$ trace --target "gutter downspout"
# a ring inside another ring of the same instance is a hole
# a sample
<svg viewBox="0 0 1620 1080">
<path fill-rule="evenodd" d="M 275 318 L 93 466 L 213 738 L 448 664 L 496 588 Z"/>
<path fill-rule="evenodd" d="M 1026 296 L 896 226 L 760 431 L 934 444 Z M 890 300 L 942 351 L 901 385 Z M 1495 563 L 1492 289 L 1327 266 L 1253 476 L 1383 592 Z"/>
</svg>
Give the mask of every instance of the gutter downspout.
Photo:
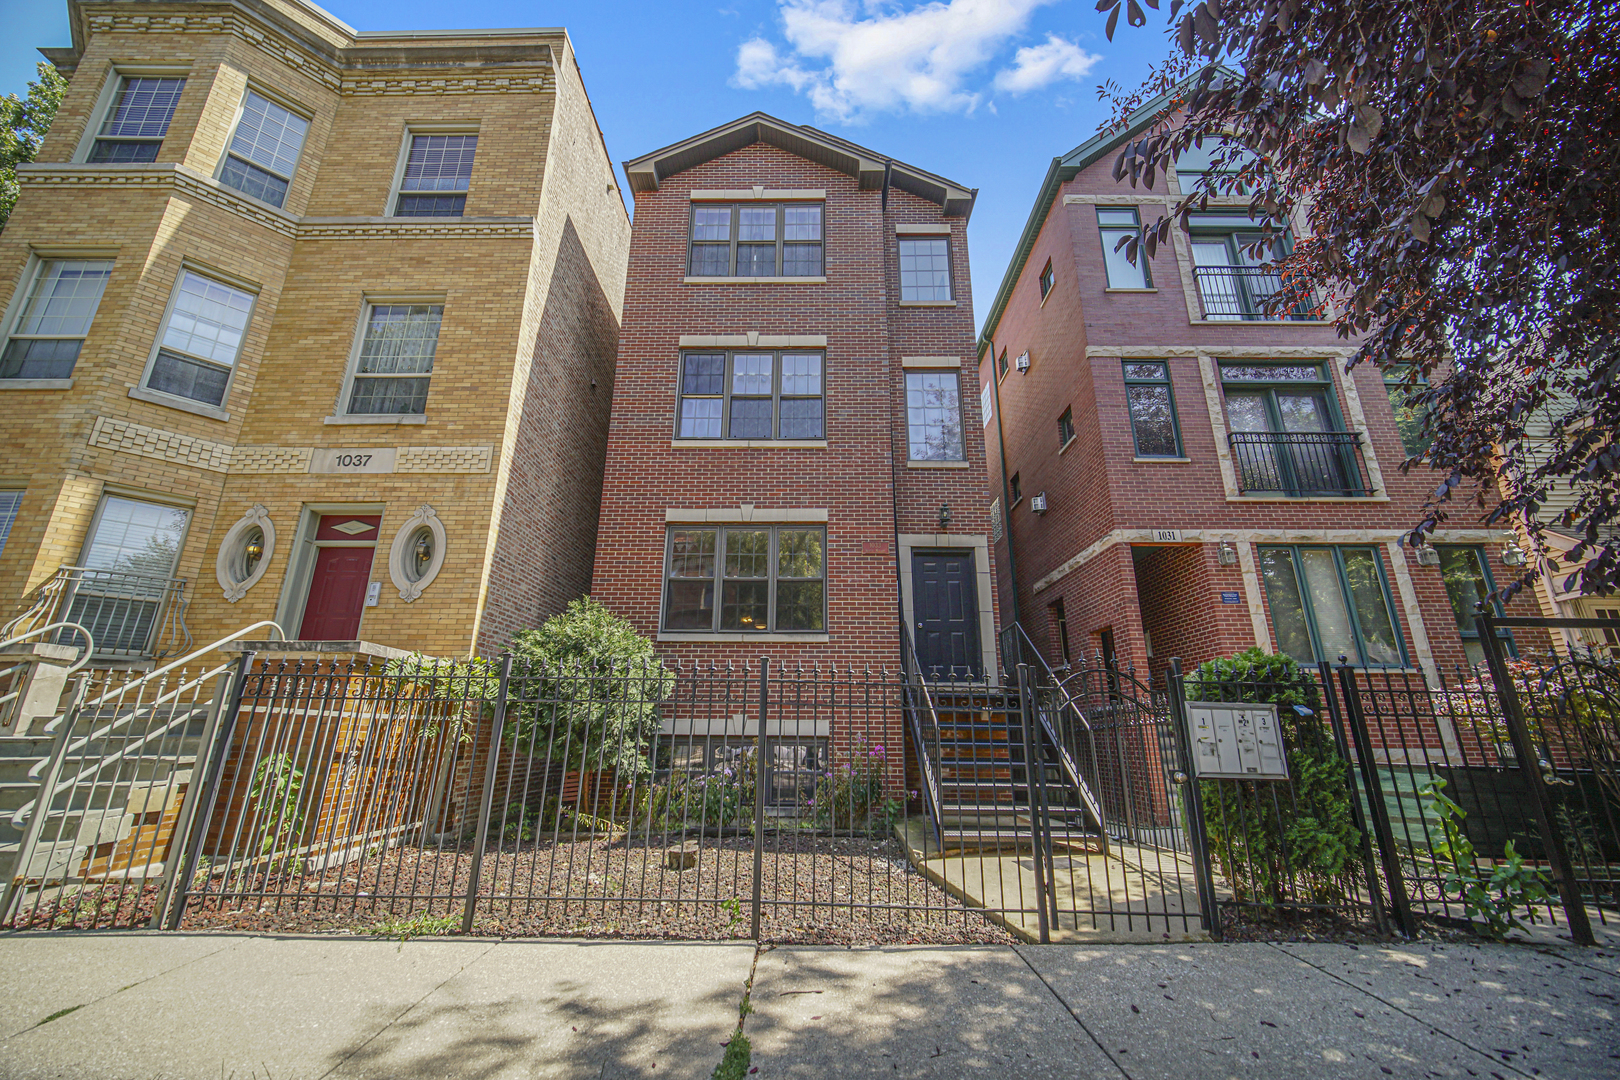
<svg viewBox="0 0 1620 1080">
<path fill-rule="evenodd" d="M 991 361 L 991 382 L 1000 456 L 1004 535 L 1006 542 L 1007 558 L 1011 588 L 1012 622 L 1021 624 L 1016 567 L 1012 531 L 1010 489 L 1003 424 L 1002 405 L 999 396 L 999 372 L 995 347 L 992 338 L 987 338 L 988 354 Z"/>
</svg>

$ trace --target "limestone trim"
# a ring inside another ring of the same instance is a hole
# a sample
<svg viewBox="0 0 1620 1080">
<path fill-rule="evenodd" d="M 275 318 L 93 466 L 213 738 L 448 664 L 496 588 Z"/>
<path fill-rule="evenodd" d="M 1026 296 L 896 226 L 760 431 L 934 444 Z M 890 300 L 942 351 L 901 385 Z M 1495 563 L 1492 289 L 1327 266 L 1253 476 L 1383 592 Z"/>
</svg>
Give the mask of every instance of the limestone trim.
<svg viewBox="0 0 1620 1080">
<path fill-rule="evenodd" d="M 397 448 L 397 473 L 486 473 L 490 471 L 493 452 L 492 445 L 477 446 L 405 446 Z"/>
<path fill-rule="evenodd" d="M 1240 546 L 1240 559 L 1243 544 L 1279 544 L 1360 545 L 1397 543 L 1406 530 L 1398 527 L 1353 529 L 1298 528 L 1241 529 L 1219 528 L 1181 530 L 1183 546 L 1229 540 Z M 1148 528 L 1119 528 L 1105 534 L 1035 582 L 1031 588 L 1032 593 L 1040 593 L 1115 544 L 1154 544 L 1153 530 Z M 1512 531 L 1485 529 L 1442 529 L 1434 534 L 1433 543 L 1465 545 L 1504 544 L 1512 539 Z"/>
<path fill-rule="evenodd" d="M 423 504 L 401 524 L 391 545 L 388 563 L 388 571 L 401 599 L 408 603 L 414 602 L 433 581 L 442 567 L 446 556 L 446 535 L 444 527 L 432 505 Z M 411 556 L 412 539 L 423 527 L 429 528 L 433 538 L 433 552 L 420 577 L 413 579 L 408 571 L 408 561 Z"/>
<path fill-rule="evenodd" d="M 1080 205 L 1091 204 L 1109 206 L 1161 206 L 1173 209 L 1179 202 L 1178 198 L 1146 195 L 1118 194 L 1065 194 L 1062 201 L 1064 205 Z"/>
<path fill-rule="evenodd" d="M 93 447 L 142 456 L 221 473 L 229 471 L 233 450 L 229 444 L 189 436 L 113 417 L 98 416 L 87 441 Z"/>
<path fill-rule="evenodd" d="M 680 347 L 710 347 L 719 348 L 736 347 L 759 348 L 825 348 L 827 344 L 827 335 L 777 335 L 763 334 L 757 331 L 750 331 L 740 334 L 681 334 L 678 343 Z"/>
<path fill-rule="evenodd" d="M 1087 345 L 1086 358 L 1137 358 L 1150 359 L 1204 356 L 1227 358 L 1251 358 L 1262 355 L 1267 359 L 1350 357 L 1358 350 L 1354 347 L 1330 346 L 1224 346 L 1190 345 Z"/>
<path fill-rule="evenodd" d="M 1245 543 L 1236 545 L 1246 601 L 1257 646 L 1267 653 L 1274 651 L 1264 604 L 1262 587 L 1252 545 Z"/>
<path fill-rule="evenodd" d="M 901 358 L 902 369 L 917 369 L 960 369 L 963 365 L 961 358 L 952 356 L 913 356 Z"/>
<path fill-rule="evenodd" d="M 694 189 L 689 194 L 690 201 L 809 201 L 826 199 L 826 189 L 770 189 L 761 187 L 742 189 Z"/>
<path fill-rule="evenodd" d="M 255 503 L 227 532 L 220 544 L 215 563 L 216 578 L 223 592 L 224 599 L 233 604 L 241 600 L 250 589 L 262 579 L 269 567 L 275 548 L 276 535 L 274 525 L 265 506 Z M 239 547 L 245 540 L 248 533 L 257 526 L 263 536 L 263 548 L 257 564 L 251 573 L 239 580 L 235 577 L 233 569 L 239 555 Z"/>
<path fill-rule="evenodd" d="M 1383 543 L 1393 569 L 1395 592 L 1399 599 L 1411 637 L 1418 665 L 1427 675 L 1432 685 L 1438 685 L 1438 667 L 1434 658 L 1403 546 L 1398 539 L 1389 539 Z M 1454 733 L 1442 724 L 1440 733 L 1448 751 L 1455 755 L 1459 752 Z"/>
<path fill-rule="evenodd" d="M 1226 501 L 1240 500 L 1240 492 L 1225 421 L 1224 404 L 1218 369 L 1212 357 L 1201 353 L 1197 358 L 1199 366 L 1200 376 L 1215 442 L 1216 454 L 1221 473 Z"/>
<path fill-rule="evenodd" d="M 312 448 L 263 445 L 242 445 L 236 447 L 232 453 L 230 470 L 232 474 L 291 473 L 307 473 L 312 453 Z"/>
<path fill-rule="evenodd" d="M 683 524 L 755 522 L 764 523 L 788 523 L 801 524 L 826 523 L 829 519 L 828 510 L 821 508 L 757 509 L 755 505 L 745 503 L 734 509 L 690 509 L 670 508 L 665 510 L 665 522 Z"/>
</svg>

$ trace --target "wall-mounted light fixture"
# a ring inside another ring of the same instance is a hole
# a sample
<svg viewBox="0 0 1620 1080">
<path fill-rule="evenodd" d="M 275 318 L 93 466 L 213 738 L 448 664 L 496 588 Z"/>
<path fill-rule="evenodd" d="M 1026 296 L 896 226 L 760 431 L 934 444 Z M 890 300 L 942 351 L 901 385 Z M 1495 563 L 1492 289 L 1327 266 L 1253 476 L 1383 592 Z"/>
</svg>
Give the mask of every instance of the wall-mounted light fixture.
<svg viewBox="0 0 1620 1080">
<path fill-rule="evenodd" d="M 1235 544 L 1228 540 L 1222 540 L 1219 545 L 1218 552 L 1218 561 L 1220 566 L 1231 566 L 1238 564 L 1238 552 Z"/>
<path fill-rule="evenodd" d="M 1526 553 L 1513 541 L 1509 541 L 1502 550 L 1501 561 L 1506 566 L 1516 567 L 1524 565 L 1526 560 Z"/>
<path fill-rule="evenodd" d="M 1416 548 L 1416 559 L 1420 566 L 1438 567 L 1441 561 L 1439 552 L 1432 545 L 1424 544 Z"/>
<path fill-rule="evenodd" d="M 938 523 L 941 531 L 945 531 L 952 522 L 952 517 L 949 504 L 940 506 L 938 518 Z"/>
</svg>

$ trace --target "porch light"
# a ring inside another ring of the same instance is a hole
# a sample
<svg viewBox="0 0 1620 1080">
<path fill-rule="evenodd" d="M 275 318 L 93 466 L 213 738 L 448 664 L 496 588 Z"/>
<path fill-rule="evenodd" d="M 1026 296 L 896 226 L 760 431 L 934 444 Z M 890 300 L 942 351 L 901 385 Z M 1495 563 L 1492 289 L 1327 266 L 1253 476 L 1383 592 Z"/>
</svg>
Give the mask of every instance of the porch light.
<svg viewBox="0 0 1620 1080">
<path fill-rule="evenodd" d="M 425 572 L 433 557 L 433 537 L 431 531 L 425 527 L 418 531 L 413 548 L 414 562 L 413 569 L 415 577 L 419 579 Z"/>
<path fill-rule="evenodd" d="M 942 531 L 946 530 L 952 521 L 952 517 L 949 504 L 940 506 L 938 521 L 939 526 Z"/>
<path fill-rule="evenodd" d="M 243 580 L 250 576 L 262 557 L 264 549 L 263 543 L 264 535 L 261 529 L 255 528 L 250 533 L 243 548 Z"/>
<path fill-rule="evenodd" d="M 1434 567 L 1440 566 L 1441 561 L 1439 552 L 1431 545 L 1425 544 L 1416 548 L 1416 558 L 1419 565 Z"/>
<path fill-rule="evenodd" d="M 1218 563 L 1222 566 L 1231 566 L 1238 564 L 1238 552 L 1236 547 L 1230 540 L 1222 540 L 1219 545 L 1218 552 Z"/>
<path fill-rule="evenodd" d="M 1502 549 L 1501 560 L 1505 566 L 1515 567 L 1524 565 L 1526 558 L 1526 553 L 1512 540 Z"/>
</svg>

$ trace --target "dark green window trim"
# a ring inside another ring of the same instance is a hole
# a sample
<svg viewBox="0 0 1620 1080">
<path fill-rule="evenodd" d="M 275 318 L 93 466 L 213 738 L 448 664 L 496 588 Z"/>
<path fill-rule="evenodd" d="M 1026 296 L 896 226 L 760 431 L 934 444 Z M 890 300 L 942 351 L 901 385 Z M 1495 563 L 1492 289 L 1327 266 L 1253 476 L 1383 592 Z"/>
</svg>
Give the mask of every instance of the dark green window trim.
<svg viewBox="0 0 1620 1080">
<path fill-rule="evenodd" d="M 1455 571 L 1446 565 L 1448 558 L 1465 553 L 1472 555 L 1481 578 L 1487 595 L 1495 595 L 1496 588 L 1486 551 L 1483 547 L 1474 545 L 1435 545 L 1435 550 L 1440 554 L 1441 560 L 1440 570 L 1456 620 L 1458 632 L 1465 642 L 1478 642 L 1480 638 L 1471 613 L 1466 618 L 1457 608 L 1457 603 L 1453 591 L 1454 580 L 1451 574 Z M 1510 631 L 1499 627 L 1496 633 L 1510 656 L 1518 656 L 1516 644 Z M 1505 610 L 1499 601 L 1491 600 L 1491 607 L 1495 616 L 1499 618 L 1505 616 Z"/>
<path fill-rule="evenodd" d="M 1138 457 L 1179 458 L 1185 456 L 1172 383 L 1167 362 L 1158 360 L 1141 361 L 1126 358 L 1122 363 L 1126 393 L 1127 410 L 1132 428 L 1134 454 Z M 1174 445 L 1172 453 L 1163 453 L 1162 448 L 1151 451 L 1143 451 L 1142 436 L 1138 429 L 1138 402 L 1133 394 L 1133 387 L 1155 388 L 1162 387 L 1167 401 Z M 1148 378 L 1148 367 L 1157 367 L 1159 374 Z"/>
<path fill-rule="evenodd" d="M 1265 589 L 1276 650 L 1283 651 L 1283 635 L 1278 628 L 1278 617 L 1281 598 L 1268 571 L 1272 554 L 1284 556 L 1291 567 L 1312 655 L 1307 657 L 1294 654 L 1296 660 L 1313 663 L 1322 660 L 1337 664 L 1340 654 L 1327 655 L 1304 564 L 1304 552 L 1331 552 L 1341 601 L 1357 655 L 1349 658 L 1354 665 L 1369 667 L 1409 667 L 1410 663 L 1403 630 L 1383 563 L 1382 547 L 1374 545 L 1259 545 L 1261 580 Z M 1366 629 L 1347 573 L 1345 557 L 1347 553 L 1368 554 L 1376 571 L 1378 588 L 1398 655 L 1397 662 L 1372 662 L 1368 658 Z"/>
</svg>

